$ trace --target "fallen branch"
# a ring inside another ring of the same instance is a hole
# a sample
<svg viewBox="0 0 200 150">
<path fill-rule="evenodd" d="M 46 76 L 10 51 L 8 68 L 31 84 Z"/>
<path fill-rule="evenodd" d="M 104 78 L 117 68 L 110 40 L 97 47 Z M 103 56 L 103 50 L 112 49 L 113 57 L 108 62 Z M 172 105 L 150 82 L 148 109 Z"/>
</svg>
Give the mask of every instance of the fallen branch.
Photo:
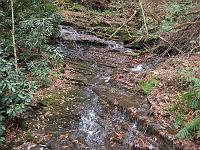
<svg viewBox="0 0 200 150">
<path fill-rule="evenodd" d="M 200 21 L 195 21 L 193 22 L 188 22 L 180 24 L 173 28 L 174 29 L 178 29 L 184 26 L 192 25 L 196 24 L 200 24 Z"/>
<path fill-rule="evenodd" d="M 150 49 L 146 49 L 143 51 L 135 52 L 125 52 L 125 54 L 128 53 L 127 54 L 132 56 L 133 57 L 137 57 L 143 55 L 147 53 L 153 52 L 161 46 L 159 45 Z"/>
<path fill-rule="evenodd" d="M 196 10 L 198 11 L 189 12 L 184 14 L 185 15 L 197 14 L 200 13 L 200 10 Z"/>
<path fill-rule="evenodd" d="M 178 52 L 183 53 L 182 51 L 175 46 L 170 42 L 163 38 L 164 37 L 159 36 L 159 38 L 165 42 L 178 51 Z"/>
<path fill-rule="evenodd" d="M 144 24 L 146 32 L 147 37 L 148 35 L 148 30 L 147 26 L 146 19 L 143 7 L 142 2 L 143 1 L 139 0 L 140 5 L 142 13 Z"/>
<path fill-rule="evenodd" d="M 200 50 L 200 46 L 197 46 L 193 48 L 189 53 L 190 56 L 193 52 L 193 51 L 197 49 Z"/>
<path fill-rule="evenodd" d="M 84 80 L 71 78 L 67 77 L 65 77 L 63 78 L 69 81 L 69 83 L 76 85 L 83 86 L 91 86 L 91 84 L 85 82 Z"/>
<path fill-rule="evenodd" d="M 135 16 L 137 12 L 138 11 L 134 11 L 133 15 L 131 15 L 131 17 L 124 22 L 118 29 L 117 27 L 117 29 L 112 35 L 111 34 L 109 38 L 112 38 L 114 36 L 116 36 L 114 35 L 118 33 L 116 32 L 120 32 L 119 31 L 122 27 L 130 22 Z"/>
</svg>

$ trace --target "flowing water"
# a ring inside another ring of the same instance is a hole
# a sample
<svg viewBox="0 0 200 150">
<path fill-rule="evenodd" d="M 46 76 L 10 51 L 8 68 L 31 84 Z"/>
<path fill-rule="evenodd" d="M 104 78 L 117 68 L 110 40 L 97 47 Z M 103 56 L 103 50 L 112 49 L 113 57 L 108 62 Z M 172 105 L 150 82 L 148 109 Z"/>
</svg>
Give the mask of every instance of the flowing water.
<svg viewBox="0 0 200 150">
<path fill-rule="evenodd" d="M 143 120 L 138 117 L 131 117 L 123 107 L 136 109 L 140 112 L 139 116 L 148 116 L 149 114 L 148 109 L 149 107 L 144 97 L 135 95 L 126 88 L 119 84 L 112 78 L 113 74 L 117 74 L 119 70 L 124 70 L 128 57 L 123 53 L 126 51 L 132 51 L 132 50 L 124 48 L 122 44 L 118 44 L 112 41 L 107 41 L 94 36 L 92 36 L 93 42 L 103 44 L 101 45 L 95 46 L 91 44 L 83 43 L 80 44 L 77 39 L 83 36 L 71 27 L 65 26 L 61 26 L 60 35 L 58 39 L 58 45 L 63 51 L 66 57 L 66 63 L 75 70 L 74 74 L 78 79 L 74 80 L 77 84 L 73 85 L 70 90 L 59 93 L 63 96 L 66 95 L 64 103 L 53 106 L 56 110 L 53 115 L 46 118 L 43 124 L 45 124 L 44 128 L 39 127 L 34 131 L 46 135 L 51 135 L 50 137 L 41 141 L 39 145 L 31 149 L 49 150 L 47 149 L 56 150 L 115 150 L 154 149 L 175 149 L 168 140 L 165 140 L 150 131 L 151 127 L 145 124 Z M 128 71 L 137 73 L 146 69 L 142 63 L 134 66 L 127 66 L 129 67 Z M 65 40 L 66 35 L 71 40 L 69 41 Z M 83 82 L 85 86 L 78 85 Z M 87 42 L 91 37 L 87 36 Z M 112 55 L 108 56 L 111 50 Z"/>
</svg>

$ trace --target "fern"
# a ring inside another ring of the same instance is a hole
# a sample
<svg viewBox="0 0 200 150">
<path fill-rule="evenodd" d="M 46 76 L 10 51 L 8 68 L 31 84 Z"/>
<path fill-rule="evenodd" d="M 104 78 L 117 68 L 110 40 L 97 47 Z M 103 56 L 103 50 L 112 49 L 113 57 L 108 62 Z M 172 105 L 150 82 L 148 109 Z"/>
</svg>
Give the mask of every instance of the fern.
<svg viewBox="0 0 200 150">
<path fill-rule="evenodd" d="M 198 138 L 200 137 L 200 117 L 196 117 L 198 118 L 193 119 L 190 123 L 186 124 L 186 126 L 177 133 L 177 138 L 180 138 L 181 139 L 190 137 L 194 132 L 196 133 Z"/>
<path fill-rule="evenodd" d="M 200 79 L 196 77 L 199 74 L 194 74 L 199 72 L 199 67 L 194 67 L 196 68 L 186 68 L 181 72 L 184 78 L 183 79 L 184 83 L 186 82 L 188 86 L 188 89 L 184 91 L 182 91 L 178 97 L 178 101 L 174 105 L 171 110 L 172 112 L 173 110 L 176 114 L 174 125 L 175 128 L 179 128 L 183 126 L 184 124 L 183 120 L 188 120 L 184 118 L 188 111 L 188 110 L 193 112 L 193 113 L 197 114 L 198 117 L 195 118 L 191 121 L 187 123 L 185 123 L 185 126 L 177 133 L 177 137 L 181 139 L 186 138 L 193 136 L 197 137 L 198 139 L 200 136 L 200 119 L 199 115 L 200 111 Z M 181 121 L 180 119 L 181 117 Z"/>
<path fill-rule="evenodd" d="M 198 113 L 200 109 L 200 79 L 196 78 L 191 78 L 191 79 L 187 81 L 190 81 L 191 83 L 191 85 L 189 90 L 185 92 L 181 95 L 181 100 L 185 102 L 186 102 L 186 109 L 189 108 L 191 108 Z M 183 139 L 183 138 L 187 138 L 193 135 L 194 134 L 196 134 L 197 137 L 200 137 L 200 117 L 197 117 L 190 122 L 185 125 L 185 127 L 178 132 L 177 137 Z M 182 111 L 184 111 L 183 109 Z"/>
<path fill-rule="evenodd" d="M 176 129 L 180 128 L 183 123 L 183 119 L 181 115 L 177 115 L 175 119 L 175 121 L 173 125 Z"/>
</svg>

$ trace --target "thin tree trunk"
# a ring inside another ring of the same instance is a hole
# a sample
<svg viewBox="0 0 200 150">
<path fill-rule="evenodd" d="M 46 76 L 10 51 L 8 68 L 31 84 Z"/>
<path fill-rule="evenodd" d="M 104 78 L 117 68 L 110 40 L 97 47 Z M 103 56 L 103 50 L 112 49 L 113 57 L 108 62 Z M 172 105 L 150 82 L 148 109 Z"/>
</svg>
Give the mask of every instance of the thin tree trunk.
<svg viewBox="0 0 200 150">
<path fill-rule="evenodd" d="M 13 47 L 14 52 L 15 66 L 15 70 L 17 75 L 18 75 L 18 71 L 17 56 L 17 51 L 15 39 L 15 24 L 14 19 L 15 21 L 14 14 L 14 9 L 13 0 L 9 0 L 11 1 L 11 5 L 12 17 L 12 33 Z"/>
</svg>

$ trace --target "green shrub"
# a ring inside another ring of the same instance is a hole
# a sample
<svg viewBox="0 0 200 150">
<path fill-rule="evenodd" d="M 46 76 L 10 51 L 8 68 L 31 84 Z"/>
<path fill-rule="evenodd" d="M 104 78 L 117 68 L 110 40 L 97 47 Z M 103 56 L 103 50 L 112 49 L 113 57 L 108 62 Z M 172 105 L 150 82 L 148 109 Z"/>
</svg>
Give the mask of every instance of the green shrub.
<svg viewBox="0 0 200 150">
<path fill-rule="evenodd" d="M 59 48 L 54 47 L 50 43 L 53 36 L 57 31 L 61 18 L 57 11 L 55 6 L 47 0 L 14 0 L 15 33 L 17 53 L 18 59 L 18 63 L 19 69 L 17 74 L 15 70 L 11 30 L 12 32 L 11 10 L 10 1 L 0 1 L 0 69 L 0 143 L 4 140 L 3 136 L 5 128 L 4 127 L 4 118 L 10 118 L 19 117 L 22 112 L 26 111 L 32 99 L 34 93 L 39 85 L 45 85 L 49 84 L 48 75 L 50 72 L 53 65 L 51 65 L 61 61 L 63 57 Z M 26 79 L 31 76 L 31 78 Z"/>
<path fill-rule="evenodd" d="M 48 77 L 49 73 L 50 73 L 51 69 L 48 64 L 47 62 L 42 61 L 38 62 L 40 61 L 33 62 L 33 61 L 29 63 L 28 64 L 28 70 L 30 71 L 32 76 L 36 78 L 39 84 L 43 86 L 47 86 L 49 84 L 50 80 Z"/>
<path fill-rule="evenodd" d="M 27 81 L 24 77 L 24 75 L 22 71 L 20 69 L 19 75 L 16 75 L 15 68 L 14 70 L 13 64 L 8 62 L 3 59 L 0 58 L 0 105 L 0 112 L 2 115 L 5 114 L 10 117 L 15 117 L 16 115 L 25 111 L 26 107 L 30 102 L 33 94 L 37 88 L 37 87 L 34 83 L 34 82 Z"/>
</svg>

